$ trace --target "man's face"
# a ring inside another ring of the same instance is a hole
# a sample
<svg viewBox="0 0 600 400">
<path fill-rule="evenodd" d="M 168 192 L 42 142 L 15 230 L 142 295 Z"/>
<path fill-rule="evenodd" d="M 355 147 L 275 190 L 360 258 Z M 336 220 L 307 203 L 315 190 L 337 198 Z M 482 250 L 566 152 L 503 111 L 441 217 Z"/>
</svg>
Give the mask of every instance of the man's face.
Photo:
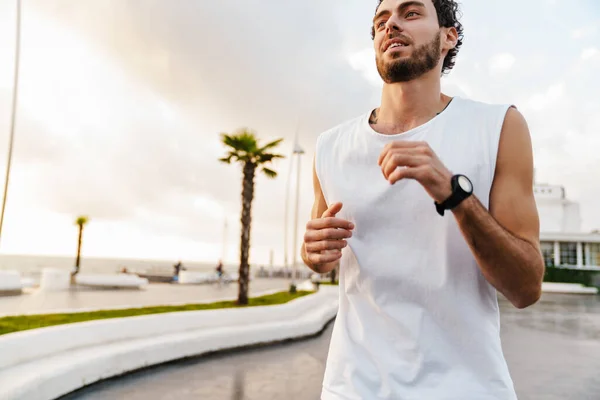
<svg viewBox="0 0 600 400">
<path fill-rule="evenodd" d="M 381 4 L 374 19 L 374 44 L 378 71 L 384 82 L 389 83 L 406 82 L 417 78 L 430 71 L 440 64 L 442 54 L 440 29 L 435 8 L 431 0 L 410 1 L 406 0 L 384 0 Z"/>
</svg>

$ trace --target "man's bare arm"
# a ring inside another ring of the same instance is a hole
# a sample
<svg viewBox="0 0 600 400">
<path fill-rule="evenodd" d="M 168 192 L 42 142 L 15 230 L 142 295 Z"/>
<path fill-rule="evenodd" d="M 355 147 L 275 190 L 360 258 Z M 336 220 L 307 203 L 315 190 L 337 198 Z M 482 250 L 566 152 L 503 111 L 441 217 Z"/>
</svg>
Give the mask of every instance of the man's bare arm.
<svg viewBox="0 0 600 400">
<path fill-rule="evenodd" d="M 502 129 L 494 179 L 490 195 L 490 212 L 487 211 L 474 195 L 453 210 L 461 230 L 473 253 L 485 278 L 517 308 L 525 308 L 535 303 L 541 295 L 541 287 L 545 268 L 539 245 L 539 217 L 533 193 L 533 160 L 531 140 L 528 127 L 524 118 L 517 110 L 511 108 L 508 112 Z"/>
</svg>

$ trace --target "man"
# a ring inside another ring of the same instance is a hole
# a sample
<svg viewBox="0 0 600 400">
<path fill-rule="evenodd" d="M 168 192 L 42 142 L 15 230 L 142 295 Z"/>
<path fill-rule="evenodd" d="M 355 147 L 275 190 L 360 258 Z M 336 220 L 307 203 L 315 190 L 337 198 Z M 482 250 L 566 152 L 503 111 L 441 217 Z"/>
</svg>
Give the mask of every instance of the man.
<svg viewBox="0 0 600 400">
<path fill-rule="evenodd" d="M 529 307 L 540 298 L 544 267 L 539 245 L 539 219 L 533 195 L 533 157 L 529 130 L 523 117 L 513 106 L 488 104 L 441 94 L 441 75 L 451 70 L 462 41 L 462 26 L 457 19 L 458 7 L 454 0 L 380 0 L 372 28 L 377 67 L 384 83 L 380 107 L 319 135 L 314 163 L 315 201 L 302 248 L 303 261 L 317 273 L 327 273 L 339 265 L 340 300 L 338 315 L 334 326 L 323 385 L 322 399 L 508 400 L 517 398 L 501 348 L 497 290 L 519 309 Z"/>
</svg>

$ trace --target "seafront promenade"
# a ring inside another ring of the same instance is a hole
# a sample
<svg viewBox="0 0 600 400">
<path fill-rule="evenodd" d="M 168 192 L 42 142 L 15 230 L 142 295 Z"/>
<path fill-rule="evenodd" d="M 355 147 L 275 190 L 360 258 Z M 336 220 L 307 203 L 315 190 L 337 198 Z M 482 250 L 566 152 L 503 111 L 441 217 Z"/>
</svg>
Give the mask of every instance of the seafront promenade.
<svg viewBox="0 0 600 400">
<path fill-rule="evenodd" d="M 150 284 L 145 288 L 141 290 L 107 289 L 78 288 L 59 292 L 47 292 L 36 289 L 29 289 L 20 295 L 0 297 L 0 316 L 62 312 L 71 312 L 106 309 L 199 303 L 236 299 L 239 285 L 235 282 L 221 285 L 217 283 L 192 285 L 166 284 Z M 249 286 L 250 296 L 255 296 L 268 292 L 289 289 L 289 283 L 288 279 L 266 278 L 254 278 Z"/>
<path fill-rule="evenodd" d="M 251 400 L 255 399 L 268 400 L 284 399 L 297 400 L 317 400 L 319 396 L 331 333 L 331 324 L 323 334 L 313 339 L 261 349 L 230 353 L 183 361 L 142 371 L 117 379 L 97 384 L 70 395 L 60 400 L 106 400 L 111 399 L 146 400 L 191 399 L 219 400 L 224 399 Z M 544 294 L 540 302 L 527 310 L 516 310 L 505 300 L 500 299 L 503 348 L 520 400 L 597 400 L 600 392 L 600 376 L 597 372 L 600 368 L 600 297 L 593 295 Z"/>
</svg>

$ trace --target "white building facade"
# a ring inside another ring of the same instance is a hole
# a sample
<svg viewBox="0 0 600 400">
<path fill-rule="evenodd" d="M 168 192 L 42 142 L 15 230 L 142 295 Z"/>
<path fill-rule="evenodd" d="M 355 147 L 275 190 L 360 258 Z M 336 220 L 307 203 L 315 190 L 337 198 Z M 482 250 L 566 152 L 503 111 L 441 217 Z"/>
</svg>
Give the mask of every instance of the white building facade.
<svg viewBox="0 0 600 400">
<path fill-rule="evenodd" d="M 533 189 L 540 218 L 540 238 L 542 251 L 547 266 L 556 266 L 577 269 L 600 270 L 600 233 L 586 233 L 581 231 L 581 219 L 579 205 L 567 199 L 565 188 L 561 186 L 542 184 L 536 184 Z"/>
</svg>

